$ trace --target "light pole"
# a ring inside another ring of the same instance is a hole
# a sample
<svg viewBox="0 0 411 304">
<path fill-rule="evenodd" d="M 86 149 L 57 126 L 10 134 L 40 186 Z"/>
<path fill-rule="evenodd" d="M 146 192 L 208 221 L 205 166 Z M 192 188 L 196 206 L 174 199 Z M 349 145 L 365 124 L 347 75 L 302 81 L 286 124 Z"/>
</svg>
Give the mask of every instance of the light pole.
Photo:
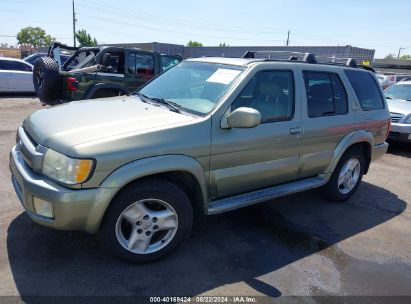
<svg viewBox="0 0 411 304">
<path fill-rule="evenodd" d="M 407 48 L 403 47 L 400 47 L 398 51 L 398 57 L 397 55 L 398 60 L 400 57 L 401 51 Z"/>
</svg>

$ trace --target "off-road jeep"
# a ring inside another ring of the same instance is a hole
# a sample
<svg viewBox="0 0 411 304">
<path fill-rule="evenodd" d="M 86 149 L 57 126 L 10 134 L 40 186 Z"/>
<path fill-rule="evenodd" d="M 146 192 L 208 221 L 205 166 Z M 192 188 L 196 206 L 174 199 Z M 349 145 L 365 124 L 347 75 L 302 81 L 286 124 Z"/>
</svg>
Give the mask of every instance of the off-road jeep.
<svg viewBox="0 0 411 304">
<path fill-rule="evenodd" d="M 48 56 L 40 58 L 36 61 L 33 71 L 33 81 L 36 93 L 42 103 L 53 105 L 70 101 L 123 95 L 131 93 L 158 74 L 163 72 L 177 64 L 183 59 L 179 56 L 170 56 L 138 49 L 106 46 L 76 48 L 63 45 L 55 42 L 49 49 Z M 61 49 L 75 52 L 68 60 L 61 64 L 60 53 Z"/>
<path fill-rule="evenodd" d="M 132 95 L 74 102 L 37 111 L 27 118 L 17 132 L 17 143 L 10 153 L 10 166 L 15 190 L 29 216 L 37 223 L 59 229 L 82 230 L 97 234 L 102 246 L 115 255 L 137 262 L 144 262 L 161 258 L 172 251 L 187 237 L 194 222 L 201 222 L 205 215 L 212 215 L 317 187 L 323 187 L 331 201 L 346 201 L 358 188 L 372 161 L 382 156 L 387 150 L 386 138 L 389 131 L 390 116 L 380 87 L 373 73 L 357 66 L 352 59 L 346 64 L 319 64 L 311 53 L 286 60 L 270 60 L 251 58 L 203 58 L 186 60 L 159 76 Z"/>
</svg>

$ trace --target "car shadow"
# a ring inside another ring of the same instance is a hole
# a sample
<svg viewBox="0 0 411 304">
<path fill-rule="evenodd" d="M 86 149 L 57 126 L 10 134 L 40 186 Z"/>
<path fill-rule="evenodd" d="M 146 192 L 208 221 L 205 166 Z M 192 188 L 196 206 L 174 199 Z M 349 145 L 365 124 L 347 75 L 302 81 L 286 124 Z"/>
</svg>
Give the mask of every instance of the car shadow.
<svg viewBox="0 0 411 304">
<path fill-rule="evenodd" d="M 392 142 L 389 142 L 389 147 L 387 153 L 389 153 L 395 155 L 404 157 L 411 158 L 411 143 Z"/>
<path fill-rule="evenodd" d="M 12 221 L 8 229 L 7 246 L 11 270 L 19 293 L 25 302 L 32 302 L 32 296 L 85 296 L 99 295 L 122 296 L 191 296 L 209 292 L 218 287 L 239 282 L 247 285 L 261 293 L 273 297 L 281 296 L 281 291 L 272 283 L 266 283 L 258 278 L 320 251 L 350 237 L 377 226 L 401 214 L 406 207 L 406 203 L 388 190 L 365 182 L 348 202 L 336 204 L 323 199 L 319 190 L 314 190 L 294 195 L 224 214 L 209 217 L 205 225 L 194 230 L 190 238 L 177 252 L 162 260 L 152 263 L 139 265 L 125 262 L 107 255 L 100 249 L 93 236 L 77 232 L 68 232 L 52 230 L 32 223 L 26 214 L 22 213 Z"/>
</svg>

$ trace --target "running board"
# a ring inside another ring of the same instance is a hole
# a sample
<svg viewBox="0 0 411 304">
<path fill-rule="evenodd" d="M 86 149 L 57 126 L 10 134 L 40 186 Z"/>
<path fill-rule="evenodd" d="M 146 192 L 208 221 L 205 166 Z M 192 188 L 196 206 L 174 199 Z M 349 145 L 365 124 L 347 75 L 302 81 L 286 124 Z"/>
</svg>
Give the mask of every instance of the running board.
<svg viewBox="0 0 411 304">
<path fill-rule="evenodd" d="M 209 204 L 207 213 L 210 215 L 217 214 L 236 209 L 284 196 L 295 193 L 319 187 L 325 185 L 326 181 L 322 178 L 318 177 L 314 177 L 306 179 L 276 186 L 242 194 L 229 197 L 213 201 Z"/>
</svg>

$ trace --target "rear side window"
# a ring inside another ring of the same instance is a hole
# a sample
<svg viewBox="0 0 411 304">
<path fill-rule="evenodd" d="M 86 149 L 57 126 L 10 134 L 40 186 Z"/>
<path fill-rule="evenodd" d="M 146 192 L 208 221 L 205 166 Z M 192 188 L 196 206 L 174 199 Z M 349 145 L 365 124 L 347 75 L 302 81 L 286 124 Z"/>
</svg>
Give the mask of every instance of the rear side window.
<svg viewBox="0 0 411 304">
<path fill-rule="evenodd" d="M 323 72 L 306 72 L 303 73 L 307 96 L 307 106 L 308 116 L 311 118 L 346 114 L 348 109 L 347 100 L 347 95 L 344 87 L 338 75 L 333 73 Z"/>
<path fill-rule="evenodd" d="M 370 73 L 362 71 L 349 70 L 345 70 L 345 74 L 346 74 L 354 90 L 362 108 L 364 111 L 383 109 L 384 107 L 384 103 L 383 98 L 380 92 L 379 86 L 374 79 Z"/>
</svg>

